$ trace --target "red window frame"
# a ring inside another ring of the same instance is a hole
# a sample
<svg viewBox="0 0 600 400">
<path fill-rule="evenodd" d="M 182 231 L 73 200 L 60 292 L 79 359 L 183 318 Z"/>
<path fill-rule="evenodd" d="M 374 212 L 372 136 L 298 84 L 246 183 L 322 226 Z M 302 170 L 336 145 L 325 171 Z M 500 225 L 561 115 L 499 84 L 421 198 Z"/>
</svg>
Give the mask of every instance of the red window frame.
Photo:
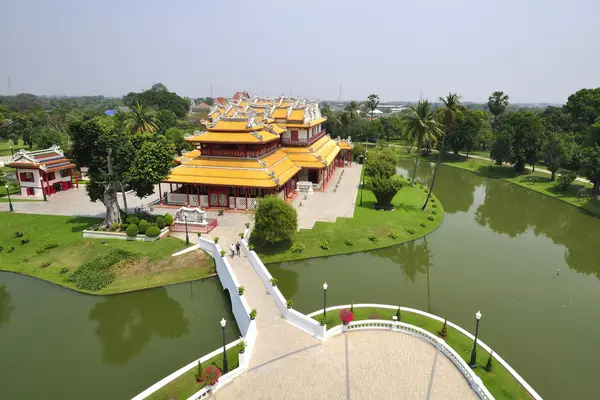
<svg viewBox="0 0 600 400">
<path fill-rule="evenodd" d="M 21 172 L 19 175 L 21 183 L 22 182 L 34 182 L 34 174 L 31 172 Z"/>
<path fill-rule="evenodd" d="M 289 139 L 293 142 L 297 142 L 298 140 L 298 132 L 297 130 L 293 130 L 292 132 L 291 130 L 291 139 Z"/>
</svg>

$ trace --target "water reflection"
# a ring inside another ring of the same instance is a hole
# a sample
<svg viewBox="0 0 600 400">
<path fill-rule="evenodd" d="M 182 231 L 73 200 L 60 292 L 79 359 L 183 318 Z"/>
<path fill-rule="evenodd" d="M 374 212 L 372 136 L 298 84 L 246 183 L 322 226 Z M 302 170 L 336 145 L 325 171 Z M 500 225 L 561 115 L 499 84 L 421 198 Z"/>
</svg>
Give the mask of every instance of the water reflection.
<svg viewBox="0 0 600 400">
<path fill-rule="evenodd" d="M 139 292 L 136 296 L 118 295 L 109 296 L 92 308 L 89 314 L 89 319 L 98 322 L 96 332 L 103 349 L 103 358 L 106 363 L 121 365 L 126 364 L 133 357 L 139 354 L 155 333 L 161 338 L 173 339 L 182 337 L 188 333 L 189 323 L 180 304 L 169 296 L 166 287 Z"/>
<path fill-rule="evenodd" d="M 596 247 L 599 243 L 600 219 L 592 218 L 583 211 L 574 207 L 568 206 L 558 200 L 521 188 L 516 185 L 505 182 L 491 180 L 487 183 L 484 202 L 477 209 L 475 213 L 475 219 L 479 225 L 491 228 L 495 233 L 505 234 L 515 238 L 531 229 L 536 236 L 542 235 L 548 237 L 556 244 L 561 244 L 565 246 L 565 260 L 571 269 L 587 274 L 593 274 L 600 279 L 600 266 L 590 250 Z"/>
<path fill-rule="evenodd" d="M 11 315 L 14 308 L 12 304 L 11 296 L 8 290 L 4 284 L 0 284 L 0 327 L 9 323 L 10 321 Z"/>
</svg>

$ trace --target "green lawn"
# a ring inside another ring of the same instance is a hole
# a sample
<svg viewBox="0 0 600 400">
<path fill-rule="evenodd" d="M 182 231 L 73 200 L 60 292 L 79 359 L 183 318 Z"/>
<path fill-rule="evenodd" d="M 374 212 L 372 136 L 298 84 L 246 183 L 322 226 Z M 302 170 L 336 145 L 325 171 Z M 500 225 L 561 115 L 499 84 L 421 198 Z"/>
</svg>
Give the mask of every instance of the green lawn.
<svg viewBox="0 0 600 400">
<path fill-rule="evenodd" d="M 427 195 L 426 190 L 418 185 L 408 186 L 407 181 L 403 180 L 405 185 L 392 200 L 396 208 L 392 211 L 375 210 L 373 206 L 376 199 L 372 192 L 368 190 L 363 190 L 363 206 L 360 206 L 360 189 L 357 195 L 356 204 L 353 218 L 338 218 L 336 222 L 317 222 L 311 230 L 303 229 L 296 233 L 291 242 L 275 246 L 256 246 L 256 250 L 264 263 L 325 256 L 363 251 L 395 245 L 422 237 L 436 229 L 442 222 L 444 213 L 442 204 L 434 196 L 425 211 L 420 210 Z M 305 245 L 305 250 L 300 253 L 293 253 L 290 248 L 292 242 Z M 326 250 L 322 249 L 321 244 L 327 240 L 330 247 Z M 388 236 L 394 229 L 397 233 L 397 237 L 393 239 Z M 350 239 L 354 242 L 352 246 L 345 244 L 346 239 Z M 373 241 L 368 238 L 371 234 L 375 235 L 377 240 Z M 414 229 L 414 234 L 409 233 L 407 229 Z M 429 216 L 433 217 L 435 221 L 428 221 Z M 426 227 L 420 226 L 422 222 Z"/>
<path fill-rule="evenodd" d="M 600 216 L 600 200 L 589 198 L 590 197 L 582 198 L 577 197 L 577 191 L 583 187 L 590 189 L 592 185 L 576 181 L 573 184 L 567 191 L 562 192 L 555 187 L 555 182 L 550 182 L 550 175 L 541 172 L 528 173 L 517 175 L 512 167 L 495 165 L 492 161 L 487 161 L 459 156 L 457 157 L 449 155 L 445 157 L 444 164 L 450 166 L 474 172 L 484 177 L 501 179 L 558 199 L 585 210 L 597 216 Z"/>
<path fill-rule="evenodd" d="M 491 374 L 484 370 L 489 354 L 478 345 L 477 350 L 477 367 L 474 371 L 482 380 L 486 387 L 496 399 L 530 399 L 529 394 L 524 389 L 501 364 L 493 361 Z M 445 340 L 468 364 L 473 345 L 473 341 L 453 328 L 448 326 L 448 333 Z M 401 312 L 401 322 L 417 326 L 437 336 L 442 327 L 442 323 L 427 317 L 407 312 Z M 377 308 L 354 308 L 354 320 L 377 319 L 390 320 L 396 314 L 396 310 Z M 327 312 L 327 326 L 329 330 L 340 323 L 338 310 Z M 318 321 L 321 314 L 312 317 Z"/>
<path fill-rule="evenodd" d="M 145 398 L 149 400 L 186 400 L 203 387 L 196 381 L 195 376 L 197 370 L 196 366 L 190 370 L 152 394 Z M 228 350 L 227 351 L 227 356 L 229 371 L 231 371 L 239 366 L 238 351 L 235 346 Z M 222 353 L 220 355 L 216 356 L 205 362 L 202 365 L 204 369 L 210 365 L 215 365 L 223 372 L 223 357 Z"/>
<path fill-rule="evenodd" d="M 0 156 L 7 156 L 11 155 L 10 145 L 10 141 L 8 140 L 0 140 Z M 28 149 L 28 146 L 26 145 L 21 141 L 20 140 L 17 144 L 13 144 L 13 153 L 16 153 L 18 150 L 23 149 Z"/>
<path fill-rule="evenodd" d="M 173 258 L 171 254 L 185 247 L 183 241 L 176 238 L 168 238 L 154 242 L 142 242 L 107 239 L 103 245 L 101 239 L 83 239 L 82 230 L 99 221 L 92 218 L 56 216 L 0 212 L 0 270 L 15 272 L 40 278 L 58 285 L 77 290 L 72 282 L 67 282 L 67 277 L 83 264 L 95 258 L 104 256 L 111 248 L 125 249 L 136 254 L 133 260 L 116 265 L 116 279 L 109 285 L 93 294 L 111 294 L 142 289 L 203 278 L 214 274 L 214 266 L 212 258 L 200 250 Z M 57 244 L 57 247 L 38 253 L 38 249 L 49 243 Z M 15 238 L 16 231 L 24 233 L 22 238 Z M 22 239 L 30 240 L 28 244 L 21 244 Z M 14 247 L 14 251 L 9 253 L 10 247 Z M 44 266 L 44 262 L 51 265 Z"/>
</svg>

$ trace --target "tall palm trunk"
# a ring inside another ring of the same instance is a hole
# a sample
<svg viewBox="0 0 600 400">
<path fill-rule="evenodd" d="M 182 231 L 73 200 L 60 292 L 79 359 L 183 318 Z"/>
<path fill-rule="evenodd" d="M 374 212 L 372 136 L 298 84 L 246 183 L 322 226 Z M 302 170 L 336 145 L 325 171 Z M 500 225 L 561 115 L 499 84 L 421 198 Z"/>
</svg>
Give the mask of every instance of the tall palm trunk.
<svg viewBox="0 0 600 400">
<path fill-rule="evenodd" d="M 414 169 L 412 179 L 410 183 L 410 185 L 413 185 L 416 179 L 417 172 L 420 154 L 421 149 L 422 145 L 421 140 L 418 140 L 417 145 L 417 152 L 416 156 Z"/>
<path fill-rule="evenodd" d="M 443 134 L 441 145 L 439 150 L 433 177 L 432 180 L 426 200 L 423 206 L 422 205 L 422 210 L 426 210 L 425 209 L 432 194 L 437 174 L 438 170 L 441 160 L 441 156 L 444 149 L 444 146 L 446 134 L 446 127 L 444 130 L 444 136 Z"/>
</svg>

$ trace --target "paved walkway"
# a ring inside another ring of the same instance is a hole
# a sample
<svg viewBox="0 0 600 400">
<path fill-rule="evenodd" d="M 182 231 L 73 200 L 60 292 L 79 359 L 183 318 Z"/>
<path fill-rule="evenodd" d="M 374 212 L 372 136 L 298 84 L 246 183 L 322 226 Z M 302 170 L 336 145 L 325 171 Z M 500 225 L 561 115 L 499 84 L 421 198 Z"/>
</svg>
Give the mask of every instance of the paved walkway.
<svg viewBox="0 0 600 400">
<path fill-rule="evenodd" d="M 342 217 L 350 218 L 353 217 L 356 198 L 359 186 L 362 166 L 358 164 L 354 164 L 350 167 L 336 169 L 335 173 L 324 192 L 316 191 L 311 194 L 307 195 L 308 199 L 304 199 L 304 195 L 299 195 L 293 200 L 292 205 L 297 209 L 298 215 L 298 229 L 312 229 L 316 221 L 320 221 L 335 222 L 337 218 Z M 339 180 L 339 184 L 336 190 L 336 185 Z"/>
<path fill-rule="evenodd" d="M 49 197 L 47 201 L 27 201 L 13 202 L 14 212 L 54 215 L 77 216 L 82 216 L 104 218 L 106 209 L 101 201 L 91 202 L 87 194 L 85 185 L 79 185 L 78 189 L 74 188 L 63 192 L 59 192 Z M 135 207 L 145 205 L 156 199 L 156 195 L 152 195 L 146 198 L 139 198 L 132 192 L 127 192 L 126 197 L 130 213 Z M 9 211 L 9 205 L 6 201 L 0 204 L 0 211 Z M 122 194 L 118 193 L 117 200 L 122 209 L 123 207 Z M 12 199 L 18 198 L 22 196 L 11 196 Z M 157 189 L 154 190 L 158 193 Z"/>
</svg>

